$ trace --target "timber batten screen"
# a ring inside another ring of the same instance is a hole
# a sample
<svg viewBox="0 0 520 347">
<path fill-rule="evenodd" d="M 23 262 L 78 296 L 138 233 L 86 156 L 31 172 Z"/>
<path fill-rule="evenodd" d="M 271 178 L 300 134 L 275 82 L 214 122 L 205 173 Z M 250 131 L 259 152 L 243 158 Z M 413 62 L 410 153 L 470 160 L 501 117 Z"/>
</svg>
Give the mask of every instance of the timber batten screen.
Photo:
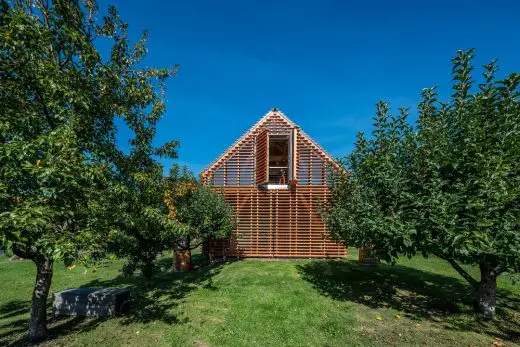
<svg viewBox="0 0 520 347">
<path fill-rule="evenodd" d="M 265 129 L 259 133 L 255 140 L 256 146 L 256 184 L 264 184 L 268 182 L 269 178 L 269 136 L 268 131 L 269 130 Z"/>
<path fill-rule="evenodd" d="M 205 244 L 204 252 L 214 256 L 275 257 L 341 257 L 347 255 L 345 246 L 332 240 L 329 232 L 320 217 L 320 211 L 330 198 L 329 179 L 339 168 L 338 164 L 318 145 L 282 113 L 274 109 L 265 116 L 217 159 L 201 173 L 204 184 L 211 186 L 224 195 L 226 202 L 233 206 L 237 224 L 237 228 L 232 238 L 213 240 Z"/>
</svg>

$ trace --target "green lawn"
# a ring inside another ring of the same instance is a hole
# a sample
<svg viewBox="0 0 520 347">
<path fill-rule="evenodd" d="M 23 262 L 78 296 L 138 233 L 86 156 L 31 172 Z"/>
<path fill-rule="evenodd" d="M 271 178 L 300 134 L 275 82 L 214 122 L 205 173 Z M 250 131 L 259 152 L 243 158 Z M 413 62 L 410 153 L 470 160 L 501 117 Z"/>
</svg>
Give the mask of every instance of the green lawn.
<svg viewBox="0 0 520 347">
<path fill-rule="evenodd" d="M 163 258 L 164 271 L 159 274 L 152 286 L 147 287 L 140 277 L 126 278 L 119 274 L 120 262 L 113 262 L 93 272 L 79 266 L 71 271 L 57 265 L 51 291 L 78 286 L 126 286 L 132 289 L 134 299 L 131 311 L 125 316 L 108 319 L 91 319 L 77 318 L 53 320 L 50 325 L 51 338 L 43 345 L 48 346 L 323 346 L 425 346 L 504 346 L 520 344 L 520 286 L 513 286 L 506 277 L 499 282 L 499 300 L 502 308 L 496 321 L 486 321 L 471 313 L 472 291 L 445 262 L 434 258 L 402 259 L 396 266 L 380 265 L 373 267 L 359 266 L 356 261 L 357 252 L 352 250 L 347 260 L 322 260 L 274 261 L 246 260 L 199 267 L 190 274 L 174 274 L 167 272 L 169 258 Z M 20 345 L 27 325 L 29 301 L 34 278 L 34 266 L 28 261 L 12 261 L 0 256 L 0 345 Z"/>
</svg>

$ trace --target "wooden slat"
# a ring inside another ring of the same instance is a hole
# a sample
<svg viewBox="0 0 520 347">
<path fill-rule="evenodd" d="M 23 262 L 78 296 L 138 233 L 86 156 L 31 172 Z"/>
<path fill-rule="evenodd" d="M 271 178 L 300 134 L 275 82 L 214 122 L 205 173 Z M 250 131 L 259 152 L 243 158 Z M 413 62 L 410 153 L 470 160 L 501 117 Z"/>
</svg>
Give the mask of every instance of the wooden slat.
<svg viewBox="0 0 520 347">
<path fill-rule="evenodd" d="M 269 178 L 269 133 L 267 129 L 265 129 L 261 132 L 260 132 L 256 138 L 256 184 L 264 184 L 268 182 Z"/>
<path fill-rule="evenodd" d="M 307 186 L 292 190 L 270 190 L 264 191 L 249 187 L 231 187 L 224 189 L 225 200 L 233 206 L 238 217 L 238 225 L 233 238 L 216 240 L 211 241 L 209 252 L 214 256 L 269 257 L 342 257 L 346 255 L 346 246 L 331 240 L 329 232 L 320 217 L 319 212 L 321 207 L 328 202 L 330 195 L 328 187 L 318 186 Z"/>
<path fill-rule="evenodd" d="M 237 218 L 237 228 L 233 238 L 214 240 L 205 245 L 204 251 L 215 256 L 272 257 L 342 257 L 346 255 L 346 249 L 344 245 L 331 240 L 330 234 L 320 217 L 320 209 L 330 200 L 330 192 L 328 182 L 330 159 L 305 137 L 298 127 L 288 123 L 284 117 L 273 114 L 268 120 L 243 139 L 240 144 L 228 152 L 211 170 L 205 171 L 203 178 L 205 184 L 214 186 L 216 191 L 222 191 L 226 201 L 234 207 L 234 212 Z M 292 133 L 293 144 L 292 153 L 292 168 L 293 176 L 297 181 L 296 189 L 267 190 L 259 189 L 258 185 L 268 183 L 268 135 L 286 134 Z"/>
</svg>

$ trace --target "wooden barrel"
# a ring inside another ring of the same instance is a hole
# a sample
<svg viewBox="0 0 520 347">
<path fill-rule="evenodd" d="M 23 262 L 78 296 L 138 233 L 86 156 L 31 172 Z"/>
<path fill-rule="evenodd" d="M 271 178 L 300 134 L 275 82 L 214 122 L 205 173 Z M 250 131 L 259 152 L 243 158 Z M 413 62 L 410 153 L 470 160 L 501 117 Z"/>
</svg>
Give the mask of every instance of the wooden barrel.
<svg viewBox="0 0 520 347">
<path fill-rule="evenodd" d="M 358 260 L 360 264 L 369 265 L 374 265 L 378 263 L 378 260 L 376 256 L 374 251 L 375 247 L 372 245 L 368 245 L 361 247 L 359 250 L 359 258 Z"/>
<path fill-rule="evenodd" d="M 191 258 L 191 251 L 189 250 L 184 250 L 182 251 L 174 251 L 173 267 L 173 271 L 176 272 L 182 272 L 189 271 L 192 269 Z"/>
</svg>

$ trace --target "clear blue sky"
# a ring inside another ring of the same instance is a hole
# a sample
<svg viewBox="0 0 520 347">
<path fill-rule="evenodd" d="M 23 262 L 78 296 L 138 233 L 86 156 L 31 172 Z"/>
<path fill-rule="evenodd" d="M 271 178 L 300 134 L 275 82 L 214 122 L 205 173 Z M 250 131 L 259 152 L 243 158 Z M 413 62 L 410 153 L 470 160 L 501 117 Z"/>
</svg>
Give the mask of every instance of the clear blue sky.
<svg viewBox="0 0 520 347">
<path fill-rule="evenodd" d="M 477 64 L 482 65 L 497 56 L 501 69 L 501 75 L 520 70 L 520 1 L 334 1 L 308 1 L 188 0 L 184 1 L 126 0 L 110 1 L 100 0 L 100 12 L 105 12 L 108 4 L 116 5 L 123 19 L 129 23 L 131 36 L 136 39 L 144 28 L 149 30 L 149 53 L 144 65 L 159 67 L 180 63 L 180 73 L 167 83 L 167 112 L 159 125 L 158 143 L 173 139 L 180 139 L 179 162 L 197 173 L 231 144 L 248 128 L 274 106 L 278 107 L 334 156 L 343 156 L 350 152 L 357 131 L 370 131 L 375 102 L 382 99 L 389 101 L 396 108 L 400 106 L 416 108 L 421 88 L 438 85 L 443 96 L 450 94 L 450 59 L 457 49 L 477 48 Z"/>
</svg>

